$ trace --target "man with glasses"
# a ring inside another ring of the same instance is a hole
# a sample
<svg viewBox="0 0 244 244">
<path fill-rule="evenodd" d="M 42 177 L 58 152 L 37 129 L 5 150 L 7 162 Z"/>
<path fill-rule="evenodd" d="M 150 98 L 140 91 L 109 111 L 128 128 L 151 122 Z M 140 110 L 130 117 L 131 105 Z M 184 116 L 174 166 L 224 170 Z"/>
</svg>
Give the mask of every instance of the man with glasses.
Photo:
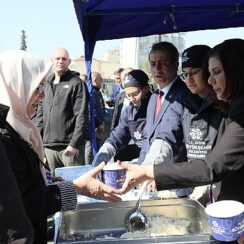
<svg viewBox="0 0 244 244">
<path fill-rule="evenodd" d="M 119 124 L 111 131 L 109 138 L 105 142 L 95 157 L 92 163 L 94 167 L 103 161 L 107 162 L 116 155 L 117 160 L 129 161 L 138 158 L 142 145 L 142 140 L 144 136 L 145 132 L 146 116 L 147 107 L 151 94 L 148 82 L 149 80 L 148 76 L 141 70 L 133 70 L 126 75 L 123 84 L 127 99 L 130 101 L 130 105 L 122 112 L 120 117 Z M 127 149 L 125 158 L 116 154 L 126 147 Z M 131 149 L 128 149 L 128 144 L 132 139 L 135 144 L 129 145 Z"/>
<path fill-rule="evenodd" d="M 161 42 L 153 45 L 149 55 L 149 61 L 152 75 L 159 89 L 152 95 L 148 105 L 146 131 L 146 135 L 142 144 L 143 145 L 139 159 L 139 163 L 146 164 L 156 163 L 165 161 L 174 163 L 181 162 L 186 159 L 186 150 L 183 141 L 183 131 L 181 121 L 185 105 L 190 104 L 191 94 L 184 83 L 177 74 L 179 54 L 177 49 L 172 43 L 166 42 Z M 184 190 L 186 189 L 177 189 L 176 193 L 178 197 L 185 197 L 191 193 Z"/>
</svg>

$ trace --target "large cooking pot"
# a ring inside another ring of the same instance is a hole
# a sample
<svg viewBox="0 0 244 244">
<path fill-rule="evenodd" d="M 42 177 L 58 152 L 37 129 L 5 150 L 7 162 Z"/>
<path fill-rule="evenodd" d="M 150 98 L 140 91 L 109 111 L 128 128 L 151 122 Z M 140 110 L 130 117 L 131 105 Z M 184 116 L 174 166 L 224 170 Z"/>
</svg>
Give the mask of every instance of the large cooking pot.
<svg viewBox="0 0 244 244">
<path fill-rule="evenodd" d="M 135 205 L 136 201 L 126 201 L 118 203 L 100 202 L 79 205 L 77 209 L 73 211 L 62 212 L 57 234 L 56 243 L 140 243 L 169 243 L 173 244 L 180 243 L 219 243 L 211 237 L 211 230 L 203 206 L 197 201 L 186 199 L 169 199 L 167 200 L 143 200 L 141 203 L 141 211 L 148 217 L 149 221 L 148 229 L 143 232 L 128 233 L 125 223 L 128 213 Z M 156 228 L 151 226 L 156 223 Z"/>
</svg>

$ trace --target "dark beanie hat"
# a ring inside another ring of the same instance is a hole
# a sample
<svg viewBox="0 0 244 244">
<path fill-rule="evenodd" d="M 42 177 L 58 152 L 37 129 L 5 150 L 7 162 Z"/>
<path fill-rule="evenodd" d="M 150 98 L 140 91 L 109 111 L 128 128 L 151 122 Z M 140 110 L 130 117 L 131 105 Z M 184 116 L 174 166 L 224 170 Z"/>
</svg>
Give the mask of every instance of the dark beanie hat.
<svg viewBox="0 0 244 244">
<path fill-rule="evenodd" d="M 209 46 L 205 45 L 196 45 L 192 46 L 187 49 L 186 48 L 182 54 L 182 69 L 185 68 L 190 67 L 197 68 L 201 68 L 202 66 L 202 64 L 207 54 L 211 48 Z"/>
<path fill-rule="evenodd" d="M 143 87 L 147 85 L 148 83 L 149 78 L 145 72 L 141 70 L 132 70 L 132 71 L 125 75 L 125 77 L 123 83 L 124 88 L 131 87 Z"/>
</svg>

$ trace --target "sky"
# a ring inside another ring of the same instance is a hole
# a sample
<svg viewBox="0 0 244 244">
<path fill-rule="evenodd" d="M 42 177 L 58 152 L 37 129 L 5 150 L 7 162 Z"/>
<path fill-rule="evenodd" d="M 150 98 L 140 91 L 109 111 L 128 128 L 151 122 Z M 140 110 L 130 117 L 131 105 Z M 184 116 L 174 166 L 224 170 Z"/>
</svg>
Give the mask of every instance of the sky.
<svg viewBox="0 0 244 244">
<path fill-rule="evenodd" d="M 2 1 L 0 11 L 1 11 L 0 26 L 0 52 L 10 49 L 19 49 L 21 40 L 21 30 L 25 30 L 27 38 L 27 50 L 44 58 L 49 58 L 58 47 L 64 47 L 68 49 L 71 58 L 74 59 L 84 55 L 84 44 L 76 16 L 72 0 L 43 0 L 39 1 L 31 0 L 24 0 L 20 1 L 16 0 L 8 0 L 6 1 Z M 196 44 L 206 44 L 211 46 L 211 47 L 226 39 L 235 37 L 244 38 L 244 27 L 240 28 L 233 28 L 221 30 L 203 31 L 196 31 L 191 33 L 187 33 L 185 37 L 186 41 L 186 47 Z M 111 41 L 99 41 L 96 45 L 93 57 L 99 59 L 103 59 L 106 51 L 119 46 L 119 42 L 116 40 Z"/>
<path fill-rule="evenodd" d="M 21 30 L 25 30 L 27 38 L 27 50 L 44 58 L 49 58 L 58 47 L 63 47 L 67 48 L 72 59 L 76 58 L 84 54 L 84 44 L 83 40 L 76 16 L 72 0 L 43 0 L 39 1 L 31 0 L 9 0 L 5 1 L 2 1 L 0 10 L 1 14 L 0 23 L 0 52 L 10 49 L 19 49 L 21 41 Z M 104 41 L 106 42 L 99 42 L 96 47 L 94 57 L 103 57 L 104 50 L 118 46 L 118 42 Z"/>
</svg>

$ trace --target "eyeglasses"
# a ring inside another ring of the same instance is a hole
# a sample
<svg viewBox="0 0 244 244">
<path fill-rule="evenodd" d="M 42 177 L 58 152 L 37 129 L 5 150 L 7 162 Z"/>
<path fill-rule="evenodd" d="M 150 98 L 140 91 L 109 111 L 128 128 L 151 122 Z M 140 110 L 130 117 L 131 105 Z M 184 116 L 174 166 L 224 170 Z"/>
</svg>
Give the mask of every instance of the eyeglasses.
<svg viewBox="0 0 244 244">
<path fill-rule="evenodd" d="M 189 77 L 190 78 L 198 74 L 201 70 L 202 69 L 197 69 L 189 72 L 185 72 L 180 75 L 180 76 L 184 81 Z"/>
<path fill-rule="evenodd" d="M 41 82 L 35 90 L 36 95 L 37 94 L 41 94 L 45 89 L 45 85 L 47 84 L 43 84 Z"/>
<path fill-rule="evenodd" d="M 141 90 L 130 94 L 126 94 L 126 97 L 129 99 L 135 98 L 139 96 L 141 94 Z"/>
</svg>

